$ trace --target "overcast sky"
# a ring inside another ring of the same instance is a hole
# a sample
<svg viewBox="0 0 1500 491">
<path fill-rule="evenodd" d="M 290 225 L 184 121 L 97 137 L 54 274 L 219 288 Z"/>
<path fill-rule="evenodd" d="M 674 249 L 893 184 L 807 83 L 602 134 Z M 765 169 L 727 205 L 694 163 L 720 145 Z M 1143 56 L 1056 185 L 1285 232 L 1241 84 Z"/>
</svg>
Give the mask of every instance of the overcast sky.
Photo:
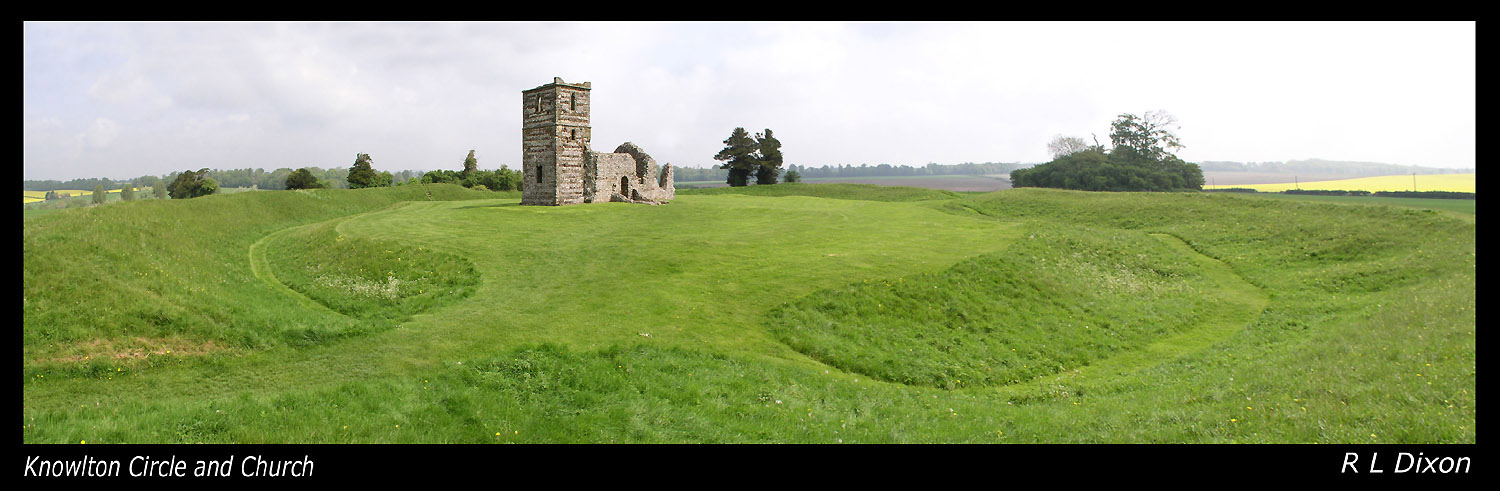
<svg viewBox="0 0 1500 491">
<path fill-rule="evenodd" d="M 1108 141 L 1109 124 L 1117 114 L 1164 110 L 1177 118 L 1185 160 L 1276 161 L 1316 158 L 1444 167 L 1475 167 L 1476 23 L 821 23 L 101 23 L 26 22 L 23 26 L 24 175 L 26 179 L 127 178 L 201 168 L 349 167 L 358 153 L 370 153 L 378 170 L 460 168 L 468 150 L 475 149 L 481 168 L 519 167 L 521 92 L 561 77 L 568 82 L 592 82 L 593 149 L 605 152 L 633 141 L 660 162 L 699 167 L 708 165 L 734 127 L 774 130 L 791 165 L 1046 162 L 1048 141 L 1056 134 Z"/>
</svg>

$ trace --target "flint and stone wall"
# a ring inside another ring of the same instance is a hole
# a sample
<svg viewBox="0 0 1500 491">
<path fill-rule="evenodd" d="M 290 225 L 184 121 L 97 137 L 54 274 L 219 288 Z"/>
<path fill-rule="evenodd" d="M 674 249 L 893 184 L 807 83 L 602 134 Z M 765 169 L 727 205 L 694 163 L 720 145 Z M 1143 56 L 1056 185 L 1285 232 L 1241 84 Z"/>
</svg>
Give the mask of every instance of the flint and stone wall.
<svg viewBox="0 0 1500 491">
<path fill-rule="evenodd" d="M 589 122 L 589 105 L 590 83 L 568 84 L 555 77 L 554 82 L 523 92 L 523 154 L 522 165 L 524 175 L 522 205 L 563 205 L 583 202 L 584 179 L 583 174 L 584 156 L 589 150 L 590 129 Z"/>
<path fill-rule="evenodd" d="M 561 205 L 611 201 L 611 196 L 617 193 L 629 201 L 654 204 L 675 199 L 674 181 L 670 164 L 659 170 L 654 160 L 636 145 L 627 141 L 610 154 L 590 150 L 591 132 L 589 110 L 590 83 L 569 84 L 555 77 L 553 83 L 523 91 L 523 160 L 522 205 Z"/>
</svg>

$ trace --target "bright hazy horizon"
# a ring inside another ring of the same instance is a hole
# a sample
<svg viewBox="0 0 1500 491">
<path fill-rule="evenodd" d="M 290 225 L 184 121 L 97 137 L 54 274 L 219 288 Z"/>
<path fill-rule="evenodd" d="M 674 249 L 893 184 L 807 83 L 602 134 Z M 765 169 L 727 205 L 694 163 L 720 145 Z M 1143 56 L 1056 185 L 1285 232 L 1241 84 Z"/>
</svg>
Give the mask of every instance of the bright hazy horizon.
<svg viewBox="0 0 1500 491">
<path fill-rule="evenodd" d="M 331 23 L 119 22 L 27 22 L 23 24 L 23 172 L 26 179 L 127 178 L 201 168 L 348 167 L 358 153 L 369 153 L 380 171 L 458 169 L 472 148 L 482 168 L 518 167 L 520 156 L 520 92 L 562 78 L 569 82 L 592 82 L 593 147 L 605 151 L 630 140 L 661 162 L 690 167 L 707 166 L 733 128 L 773 129 L 789 163 L 804 166 L 1048 161 L 1047 144 L 1056 135 L 1108 141 L 1109 124 L 1118 114 L 1165 110 L 1177 119 L 1184 160 L 1259 162 L 1317 159 L 1474 169 L 1476 148 L 1476 31 L 1474 22 L 1183 22 L 1152 23 L 846 22 Z"/>
</svg>

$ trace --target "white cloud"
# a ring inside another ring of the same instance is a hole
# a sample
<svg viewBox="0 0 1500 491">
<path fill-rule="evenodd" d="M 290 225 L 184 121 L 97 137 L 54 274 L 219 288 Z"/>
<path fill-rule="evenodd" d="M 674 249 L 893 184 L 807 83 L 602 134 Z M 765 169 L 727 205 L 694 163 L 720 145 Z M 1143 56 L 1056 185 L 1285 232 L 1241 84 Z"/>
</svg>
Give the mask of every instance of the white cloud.
<svg viewBox="0 0 1500 491">
<path fill-rule="evenodd" d="M 110 146 L 117 138 L 120 133 L 119 125 L 110 119 L 102 118 L 96 118 L 86 131 L 78 136 L 79 141 L 88 146 L 94 148 L 102 148 Z"/>
<path fill-rule="evenodd" d="M 39 131 L 44 131 L 62 128 L 62 123 L 60 119 L 56 117 L 44 117 L 46 118 L 33 119 L 26 122 L 23 128 L 26 132 Z"/>
<path fill-rule="evenodd" d="M 775 129 L 790 162 L 804 165 L 1045 160 L 1045 143 L 1055 134 L 1107 138 L 1108 124 L 1118 113 L 1164 109 L 1179 117 L 1188 160 L 1283 160 L 1313 157 L 1459 166 L 1474 166 L 1475 58 L 1474 23 L 665 23 L 593 22 L 585 23 L 26 23 L 24 101 L 26 174 L 45 178 L 119 171 L 122 177 L 200 167 L 347 166 L 356 153 L 369 153 L 390 170 L 456 168 L 469 148 L 477 150 L 486 169 L 519 161 L 519 91 L 550 82 L 553 76 L 594 83 L 594 143 L 600 149 L 634 141 L 662 162 L 705 166 L 732 128 Z"/>
</svg>

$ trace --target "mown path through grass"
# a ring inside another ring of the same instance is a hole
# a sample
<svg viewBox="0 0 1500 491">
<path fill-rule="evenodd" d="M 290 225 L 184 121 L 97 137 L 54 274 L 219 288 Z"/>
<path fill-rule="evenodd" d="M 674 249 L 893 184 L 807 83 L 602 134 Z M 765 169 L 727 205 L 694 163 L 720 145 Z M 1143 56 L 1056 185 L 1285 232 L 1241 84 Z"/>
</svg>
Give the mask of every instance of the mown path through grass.
<svg viewBox="0 0 1500 491">
<path fill-rule="evenodd" d="M 320 310 L 331 314 L 340 315 L 339 313 L 299 292 L 294 290 L 283 283 L 277 278 L 270 265 L 267 256 L 267 245 L 303 229 L 323 225 L 327 222 L 321 222 L 297 227 L 292 227 L 271 233 L 263 237 L 251 245 L 248 252 L 249 262 L 253 275 L 258 278 L 274 289 L 296 299 L 303 307 L 313 310 Z M 340 217 L 333 220 L 340 222 L 353 217 Z"/>
</svg>

